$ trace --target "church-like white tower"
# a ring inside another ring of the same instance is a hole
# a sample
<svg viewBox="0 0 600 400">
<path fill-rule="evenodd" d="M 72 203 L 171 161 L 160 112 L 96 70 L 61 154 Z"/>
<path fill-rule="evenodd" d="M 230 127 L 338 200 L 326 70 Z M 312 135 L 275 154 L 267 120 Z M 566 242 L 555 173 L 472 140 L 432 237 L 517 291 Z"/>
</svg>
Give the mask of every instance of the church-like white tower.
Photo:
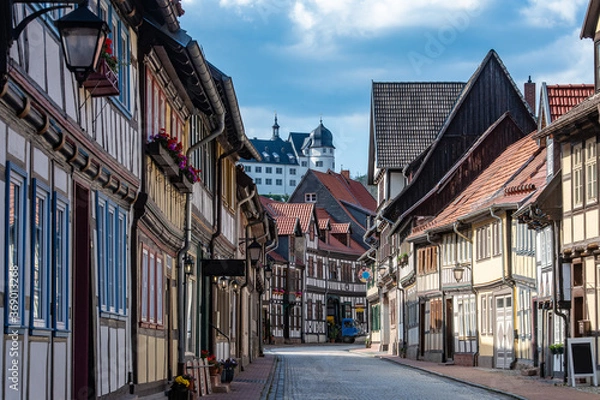
<svg viewBox="0 0 600 400">
<path fill-rule="evenodd" d="M 294 190 L 301 179 L 309 168 L 325 173 L 329 170 L 335 171 L 335 148 L 333 144 L 333 136 L 330 130 L 325 127 L 321 119 L 318 126 L 311 133 L 290 132 L 287 141 L 282 140 L 279 134 L 279 125 L 276 114 L 272 128 L 272 134 L 270 139 L 249 139 L 263 159 L 261 161 L 241 159 L 240 163 L 244 165 L 245 171 L 256 183 L 259 193 L 263 195 L 290 195 Z"/>
</svg>

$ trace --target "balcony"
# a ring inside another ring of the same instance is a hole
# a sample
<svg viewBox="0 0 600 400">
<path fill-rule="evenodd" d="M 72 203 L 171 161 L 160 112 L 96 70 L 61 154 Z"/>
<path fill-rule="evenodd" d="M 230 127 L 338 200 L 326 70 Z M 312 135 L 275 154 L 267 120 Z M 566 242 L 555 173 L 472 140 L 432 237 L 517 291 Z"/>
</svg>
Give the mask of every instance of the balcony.
<svg viewBox="0 0 600 400">
<path fill-rule="evenodd" d="M 96 72 L 91 73 L 87 79 L 83 82 L 83 86 L 89 91 L 92 97 L 103 97 L 119 95 L 118 80 L 116 73 L 112 71 L 104 59 L 100 59 Z"/>
</svg>

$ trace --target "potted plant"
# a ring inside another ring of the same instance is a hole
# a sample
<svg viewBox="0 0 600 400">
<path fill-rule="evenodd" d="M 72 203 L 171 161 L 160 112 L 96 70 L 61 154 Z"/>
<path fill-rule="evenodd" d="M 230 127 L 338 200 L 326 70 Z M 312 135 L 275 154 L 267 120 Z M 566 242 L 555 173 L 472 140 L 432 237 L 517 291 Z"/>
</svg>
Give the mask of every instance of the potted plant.
<svg viewBox="0 0 600 400">
<path fill-rule="evenodd" d="M 339 329 L 338 325 L 331 323 L 329 323 L 328 326 L 328 335 L 331 343 L 335 342 L 337 340 L 339 333 Z"/>
<path fill-rule="evenodd" d="M 189 400 L 190 396 L 194 389 L 193 382 L 193 377 L 189 375 L 178 375 L 174 380 L 168 392 L 168 396 L 169 400 Z"/>
<path fill-rule="evenodd" d="M 222 365 L 223 369 L 221 376 L 221 382 L 224 383 L 229 383 L 233 380 L 235 367 L 238 365 L 236 360 L 232 358 L 229 358 L 225 360 L 221 360 L 220 363 Z"/>
<path fill-rule="evenodd" d="M 561 343 L 550 344 L 549 348 L 552 354 L 556 355 L 565 353 L 564 352 L 564 345 Z"/>
<path fill-rule="evenodd" d="M 112 40 L 107 38 L 104 43 L 96 70 L 89 75 L 83 85 L 87 89 L 89 90 L 92 97 L 114 96 L 119 94 L 118 76 L 117 76 L 119 61 L 113 53 L 112 46 Z"/>
<path fill-rule="evenodd" d="M 222 366 L 220 362 L 216 359 L 216 356 L 212 355 L 208 355 L 207 359 L 209 366 L 209 372 L 211 376 L 218 376 L 222 371 Z"/>
<path fill-rule="evenodd" d="M 405 252 L 399 255 L 398 254 L 397 260 L 398 264 L 407 264 L 408 262 L 408 254 Z"/>
</svg>

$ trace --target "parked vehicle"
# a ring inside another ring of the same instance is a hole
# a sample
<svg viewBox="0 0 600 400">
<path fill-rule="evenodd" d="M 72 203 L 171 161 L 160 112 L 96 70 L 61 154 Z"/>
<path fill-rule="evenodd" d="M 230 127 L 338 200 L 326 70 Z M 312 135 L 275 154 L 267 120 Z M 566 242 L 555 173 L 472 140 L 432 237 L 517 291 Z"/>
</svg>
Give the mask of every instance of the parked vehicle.
<svg viewBox="0 0 600 400">
<path fill-rule="evenodd" d="M 343 342 L 348 343 L 354 343 L 357 336 L 362 336 L 365 334 L 361 328 L 359 323 L 355 320 L 351 318 L 342 318 L 342 326 L 341 333 Z"/>
</svg>

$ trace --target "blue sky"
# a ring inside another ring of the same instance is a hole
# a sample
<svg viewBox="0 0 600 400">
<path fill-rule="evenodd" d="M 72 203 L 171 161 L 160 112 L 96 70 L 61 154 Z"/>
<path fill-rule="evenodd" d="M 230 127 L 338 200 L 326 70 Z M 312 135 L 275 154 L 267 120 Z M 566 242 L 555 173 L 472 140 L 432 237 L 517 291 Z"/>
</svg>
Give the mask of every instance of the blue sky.
<svg viewBox="0 0 600 400">
<path fill-rule="evenodd" d="M 529 75 L 537 84 L 538 98 L 540 84 L 593 83 L 593 42 L 579 38 L 588 0 L 276 0 L 181 0 L 186 14 L 180 18 L 181 27 L 199 42 L 208 60 L 233 79 L 247 137 L 270 138 L 274 114 L 277 113 L 281 136 L 286 139 L 289 132 L 309 132 L 318 126 L 321 116 L 325 126 L 333 132 L 336 149 L 336 170 L 348 169 L 353 177 L 367 172 L 371 81 L 467 81 L 491 48 L 497 52 L 521 91 Z"/>
</svg>

